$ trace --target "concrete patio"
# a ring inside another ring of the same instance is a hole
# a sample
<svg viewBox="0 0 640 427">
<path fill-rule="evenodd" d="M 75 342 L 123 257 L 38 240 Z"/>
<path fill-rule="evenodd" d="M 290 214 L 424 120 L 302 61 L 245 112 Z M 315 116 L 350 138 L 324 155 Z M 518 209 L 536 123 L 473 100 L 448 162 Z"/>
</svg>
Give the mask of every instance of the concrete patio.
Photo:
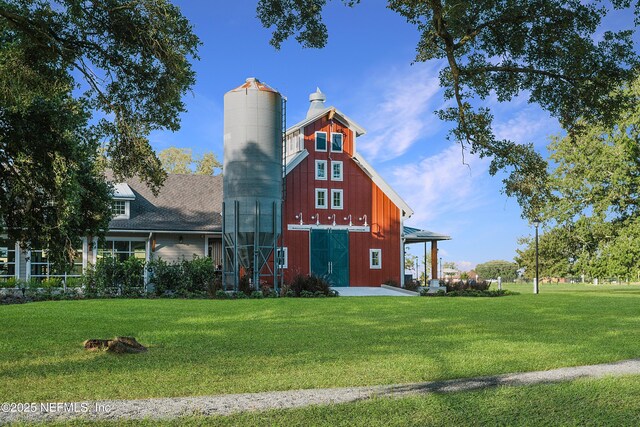
<svg viewBox="0 0 640 427">
<path fill-rule="evenodd" d="M 409 291 L 404 290 L 400 289 L 395 289 L 388 287 L 333 287 L 330 289 L 336 290 L 340 296 L 387 296 L 406 297 L 417 296 L 417 293 L 410 294 Z"/>
</svg>

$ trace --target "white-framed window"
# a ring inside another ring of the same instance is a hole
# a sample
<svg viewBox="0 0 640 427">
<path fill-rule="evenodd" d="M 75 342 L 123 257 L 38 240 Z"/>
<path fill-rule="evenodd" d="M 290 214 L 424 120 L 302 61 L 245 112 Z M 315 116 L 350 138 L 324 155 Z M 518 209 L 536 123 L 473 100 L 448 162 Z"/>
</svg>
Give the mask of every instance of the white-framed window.
<svg viewBox="0 0 640 427">
<path fill-rule="evenodd" d="M 65 272 L 58 269 L 56 267 L 50 259 L 49 254 L 47 249 L 31 249 L 29 256 L 29 267 L 30 265 L 29 277 L 36 279 L 44 279 L 52 277 L 78 277 L 82 275 L 83 271 L 83 252 L 82 248 L 77 248 L 73 262 L 73 266 L 69 272 L 65 274 Z"/>
<path fill-rule="evenodd" d="M 380 269 L 382 268 L 381 249 L 370 249 L 370 268 L 373 269 Z"/>
<path fill-rule="evenodd" d="M 343 152 L 343 137 L 342 133 L 331 133 L 331 151 L 334 152 Z"/>
<path fill-rule="evenodd" d="M 316 160 L 315 163 L 315 176 L 316 180 L 326 180 L 327 178 L 327 161 L 325 160 Z"/>
<path fill-rule="evenodd" d="M 99 259 L 108 256 L 114 257 L 120 261 L 124 261 L 130 257 L 133 257 L 144 260 L 146 259 L 146 242 L 144 239 L 138 240 L 119 240 L 115 239 L 113 240 L 107 239 L 103 246 L 99 248 L 97 257 Z"/>
<path fill-rule="evenodd" d="M 327 189 L 322 189 L 320 188 L 315 190 L 315 207 L 318 208 L 326 209 L 328 207 L 328 203 L 327 196 L 328 192 Z"/>
<path fill-rule="evenodd" d="M 332 161 L 331 164 L 331 179 L 335 181 L 342 181 L 343 179 L 343 162 L 341 161 Z"/>
<path fill-rule="evenodd" d="M 321 151 L 326 152 L 327 150 L 327 133 L 325 132 L 315 132 L 315 150 L 317 151 Z"/>
<path fill-rule="evenodd" d="M 341 189 L 332 189 L 331 192 L 331 205 L 332 209 L 343 209 L 343 190 Z"/>
<path fill-rule="evenodd" d="M 286 247 L 282 247 L 277 249 L 277 260 L 279 267 L 279 268 L 284 269 L 288 268 L 288 248 Z"/>
<path fill-rule="evenodd" d="M 130 202 L 123 200 L 114 200 L 112 203 L 112 209 L 113 219 L 127 219 L 131 216 L 129 214 L 130 208 Z"/>
<path fill-rule="evenodd" d="M 0 238 L 0 281 L 7 280 L 7 279 L 17 277 L 17 255 L 15 242 L 6 238 Z"/>
</svg>

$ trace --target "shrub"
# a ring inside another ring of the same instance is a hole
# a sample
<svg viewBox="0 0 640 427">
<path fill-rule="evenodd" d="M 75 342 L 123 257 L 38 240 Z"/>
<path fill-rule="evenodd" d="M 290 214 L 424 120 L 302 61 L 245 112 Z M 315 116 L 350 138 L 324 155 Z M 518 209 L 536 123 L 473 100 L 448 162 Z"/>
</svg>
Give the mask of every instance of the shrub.
<svg viewBox="0 0 640 427">
<path fill-rule="evenodd" d="M 137 258 L 131 257 L 122 262 L 113 257 L 103 257 L 96 264 L 81 280 L 84 285 L 85 296 L 93 298 L 126 296 L 124 297 L 139 297 L 144 295 L 144 271 L 145 265 L 143 260 Z"/>
<path fill-rule="evenodd" d="M 311 297 L 319 295 L 328 296 L 337 296 L 337 292 L 332 291 L 328 282 L 325 278 L 312 275 L 306 276 L 299 274 L 297 274 L 290 283 L 285 284 L 281 291 L 283 296 L 307 297 Z"/>
<path fill-rule="evenodd" d="M 405 289 L 416 292 L 420 289 L 420 283 L 416 280 L 405 281 Z"/>
<path fill-rule="evenodd" d="M 225 292 L 225 291 L 221 289 L 215 292 L 215 298 L 220 299 L 229 299 L 230 297 L 230 295 Z"/>
<path fill-rule="evenodd" d="M 66 279 L 65 283 L 67 288 L 81 288 L 84 284 L 84 278 L 82 277 L 70 277 Z"/>
<path fill-rule="evenodd" d="M 48 289 L 57 288 L 63 287 L 63 283 L 62 278 L 54 277 L 50 277 L 52 278 L 47 278 L 43 279 L 40 283 L 40 287 L 44 289 Z"/>
<path fill-rule="evenodd" d="M 26 283 L 24 281 L 11 277 L 4 281 L 0 281 L 0 288 L 19 288 L 26 287 Z"/>
<path fill-rule="evenodd" d="M 254 291 L 248 296 L 253 299 L 261 299 L 265 297 L 261 291 Z"/>
<path fill-rule="evenodd" d="M 219 271 L 215 271 L 213 279 L 207 284 L 207 293 L 210 298 L 216 298 L 219 292 L 222 291 L 224 294 L 224 290 L 222 284 L 222 276 Z"/>
<path fill-rule="evenodd" d="M 514 295 L 518 295 L 518 293 L 507 290 L 481 290 L 467 289 L 450 291 L 450 292 L 439 291 L 435 293 L 428 294 L 426 289 L 421 292 L 421 296 L 430 296 L 459 297 L 457 296 L 466 297 L 494 297 Z"/>
<path fill-rule="evenodd" d="M 446 282 L 445 285 L 448 293 L 456 291 L 472 290 L 485 291 L 489 289 L 490 283 L 486 281 L 477 282 L 474 280 L 466 280 L 468 281 Z"/>
<path fill-rule="evenodd" d="M 249 275 L 245 275 L 240 278 L 238 285 L 238 291 L 248 296 L 249 295 L 254 291 L 254 288 L 251 286 L 250 279 Z"/>
<path fill-rule="evenodd" d="M 382 284 L 394 287 L 400 287 L 400 284 L 396 281 L 392 279 L 388 279 Z"/>
</svg>

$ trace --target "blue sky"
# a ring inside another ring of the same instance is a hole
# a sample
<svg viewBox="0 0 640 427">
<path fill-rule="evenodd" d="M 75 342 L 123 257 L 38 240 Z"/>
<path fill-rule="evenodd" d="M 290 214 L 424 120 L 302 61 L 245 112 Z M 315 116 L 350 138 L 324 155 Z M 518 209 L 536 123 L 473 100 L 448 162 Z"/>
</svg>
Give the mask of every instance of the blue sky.
<svg viewBox="0 0 640 427">
<path fill-rule="evenodd" d="M 200 48 L 200 60 L 193 63 L 197 74 L 197 84 L 185 100 L 189 111 L 182 116 L 182 129 L 178 132 L 155 132 L 150 139 L 156 152 L 171 146 L 190 148 L 195 155 L 212 150 L 221 160 L 223 151 L 223 94 L 244 82 L 247 77 L 255 77 L 275 88 L 287 97 L 287 123 L 292 124 L 304 118 L 308 107 L 308 95 L 318 87 L 327 95 L 327 104 L 338 108 L 366 129 L 367 134 L 357 139 L 357 149 L 396 190 L 416 212 L 407 225 L 451 235 L 453 240 L 440 243 L 440 253 L 444 262 L 452 261 L 465 271 L 479 263 L 495 259 L 513 260 L 518 237 L 531 234 L 531 227 L 521 218 L 519 204 L 501 193 L 501 178 L 488 176 L 488 160 L 466 156 L 464 166 L 459 146 L 446 140 L 447 124 L 440 122 L 433 113 L 444 104 L 437 76 L 442 64 L 434 62 L 411 65 L 418 39 L 418 31 L 398 15 L 386 9 L 383 1 L 366 1 L 352 9 L 344 7 L 341 2 L 332 2 L 327 6 L 324 19 L 329 31 L 329 44 L 322 50 L 303 49 L 293 40 L 286 41 L 279 52 L 269 45 L 270 31 L 263 28 L 255 15 L 256 0 L 238 0 L 231 2 L 213 2 L 205 0 L 174 1 L 190 21 L 204 45 Z M 492 108 L 495 116 L 494 129 L 498 136 L 523 143 L 531 142 L 543 153 L 548 142 L 548 136 L 560 132 L 557 121 L 522 98 L 505 105 L 490 99 L 485 103 Z M 606 24 L 612 28 L 620 26 L 619 21 L 632 21 L 628 16 L 619 15 Z M 409 253 L 422 255 L 422 245 L 411 245 Z"/>
</svg>

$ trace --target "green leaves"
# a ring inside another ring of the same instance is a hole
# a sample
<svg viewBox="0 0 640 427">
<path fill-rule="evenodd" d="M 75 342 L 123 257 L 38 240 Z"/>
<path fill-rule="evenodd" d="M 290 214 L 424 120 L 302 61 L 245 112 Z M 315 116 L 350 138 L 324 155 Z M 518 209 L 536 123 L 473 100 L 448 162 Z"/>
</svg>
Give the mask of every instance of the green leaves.
<svg viewBox="0 0 640 427">
<path fill-rule="evenodd" d="M 612 6 L 599 1 L 583 2 L 576 0 L 531 0 L 514 2 L 498 0 L 443 1 L 388 0 L 387 7 L 402 16 L 422 33 L 416 51 L 416 61 L 445 60 L 447 65 L 441 70 L 440 79 L 446 99 L 454 101 L 452 106 L 437 112 L 440 118 L 453 124 L 449 136 L 465 150 L 494 158 L 490 172 L 506 171 L 505 194 L 516 197 L 523 208 L 523 216 L 532 220 L 537 215 L 546 196 L 546 163 L 530 144 L 519 145 L 512 141 L 496 140 L 492 127 L 492 116 L 490 110 L 472 106 L 492 94 L 501 102 L 512 100 L 516 96 L 526 97 L 529 102 L 537 104 L 556 118 L 571 134 L 582 120 L 613 127 L 617 118 L 633 101 L 627 94 L 616 89 L 631 81 L 640 62 L 633 45 L 631 30 L 609 31 L 599 34 L 601 22 Z M 275 27 L 271 43 L 277 47 L 293 34 L 304 47 L 323 47 L 327 41 L 326 28 L 322 22 L 321 9 L 325 6 L 326 0 L 259 0 L 258 15 L 265 28 Z M 632 2 L 621 0 L 613 3 L 614 8 L 629 8 Z"/>
<path fill-rule="evenodd" d="M 178 130 L 180 123 L 179 115 L 186 110 L 181 98 L 196 80 L 189 61 L 196 58 L 199 41 L 178 8 L 163 0 L 107 0 L 92 2 L 77 0 L 0 0 L 0 216 L 11 234 L 24 242 L 38 242 L 62 263 L 64 254 L 72 256 L 81 235 L 103 233 L 110 216 L 110 193 L 103 174 L 104 162 L 98 162 L 97 149 L 103 143 L 116 179 L 137 175 L 157 192 L 166 175 L 148 140 L 148 133 L 160 129 Z"/>
</svg>

